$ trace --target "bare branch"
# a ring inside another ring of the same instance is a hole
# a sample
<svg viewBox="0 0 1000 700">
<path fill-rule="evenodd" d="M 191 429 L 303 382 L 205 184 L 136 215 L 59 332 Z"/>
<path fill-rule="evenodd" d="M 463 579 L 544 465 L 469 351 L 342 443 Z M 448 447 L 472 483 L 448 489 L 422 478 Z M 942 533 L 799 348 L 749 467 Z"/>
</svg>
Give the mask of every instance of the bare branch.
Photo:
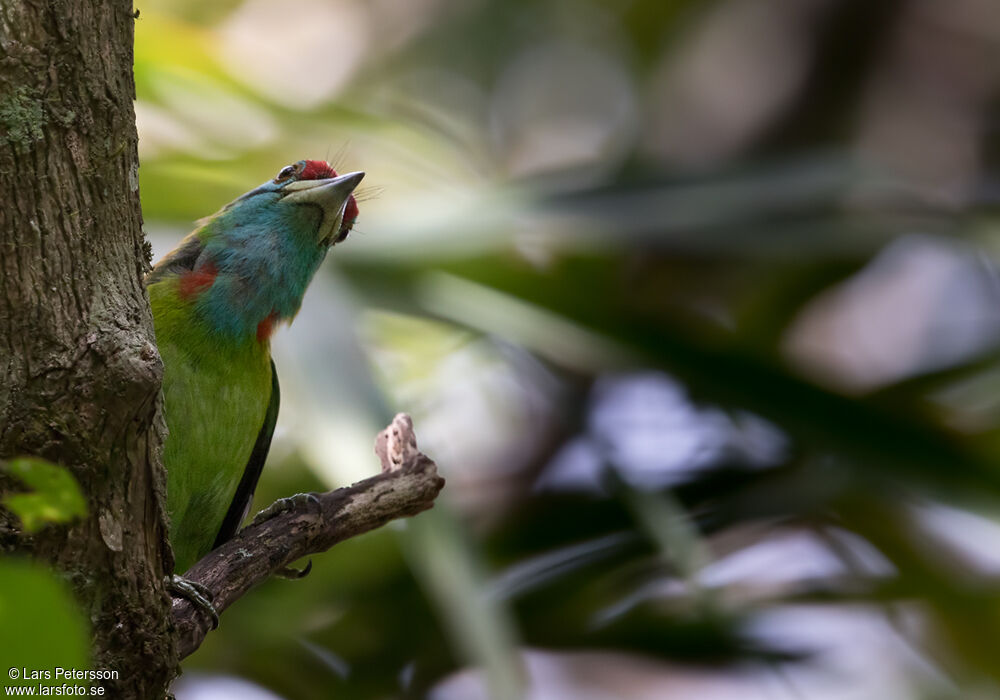
<svg viewBox="0 0 1000 700">
<path fill-rule="evenodd" d="M 301 499 L 287 509 L 262 520 L 258 518 L 229 541 L 205 556 L 185 573 L 185 578 L 206 587 L 212 594 L 215 607 L 221 613 L 250 589 L 304 556 L 323 552 L 340 542 L 375 529 L 395 519 L 412 516 L 430 508 L 444 484 L 444 479 L 438 476 L 434 462 L 417 450 L 409 417 L 400 413 L 375 441 L 384 472 L 347 487 L 315 495 L 314 499 Z M 172 612 L 180 658 L 186 657 L 200 646 L 210 626 L 207 616 L 187 599 L 174 598 Z"/>
</svg>

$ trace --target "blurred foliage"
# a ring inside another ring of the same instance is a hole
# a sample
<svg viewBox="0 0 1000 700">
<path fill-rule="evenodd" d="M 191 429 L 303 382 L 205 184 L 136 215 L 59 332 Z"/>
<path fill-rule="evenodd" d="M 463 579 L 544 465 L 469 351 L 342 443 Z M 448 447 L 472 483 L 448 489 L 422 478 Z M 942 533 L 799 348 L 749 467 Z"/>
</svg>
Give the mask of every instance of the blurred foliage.
<svg viewBox="0 0 1000 700">
<path fill-rule="evenodd" d="M 5 472 L 30 489 L 30 491 L 5 495 L 0 503 L 20 519 L 23 530 L 27 533 L 35 533 L 49 523 L 66 523 L 86 515 L 86 502 L 75 479 L 66 468 L 41 459 L 23 457 L 13 459 L 0 465 Z"/>
<path fill-rule="evenodd" d="M 73 597 L 70 587 L 44 566 L 14 558 L 5 558 L 0 561 L 0 654 L 5 666 L 0 683 L 0 687 L 41 685 L 55 687 L 67 684 L 71 686 L 87 686 L 85 682 L 52 677 L 35 680 L 11 679 L 7 669 L 47 672 L 54 677 L 56 667 L 66 669 L 89 669 L 90 644 L 88 627 Z"/>
<path fill-rule="evenodd" d="M 337 168 L 367 170 L 358 229 L 315 280 L 296 325 L 275 338 L 284 407 L 258 504 L 295 491 L 331 487 L 375 470 L 370 438 L 397 408 L 412 413 L 421 443 L 449 478 L 443 501 L 433 512 L 336 547 L 300 582 L 269 582 L 236 605 L 185 668 L 242 676 L 286 697 L 482 697 L 462 669 L 479 668 L 493 697 L 586 697 L 751 697 L 780 685 L 775 697 L 965 697 L 1000 693 L 997 506 L 1000 485 L 1000 296 L 996 287 L 997 12 L 990 3 L 838 0 L 587 1 L 547 0 L 400 3 L 312 0 L 294 3 L 153 0 L 136 23 L 136 75 L 143 207 L 148 229 L 160 255 L 197 220 L 301 157 L 331 157 Z M 210 681 L 193 675 L 178 697 Z"/>
<path fill-rule="evenodd" d="M 89 627 L 73 596 L 71 587 L 46 565 L 12 556 L 0 557 L 0 657 L 5 665 L 0 682 L 0 687 L 88 687 L 88 682 L 55 677 L 56 669 L 87 669 L 90 664 L 90 640 Z M 25 532 L 33 534 L 48 526 L 66 524 L 86 515 L 86 502 L 74 477 L 65 467 L 34 457 L 21 457 L 0 462 L 0 470 L 11 477 L 16 489 L 27 487 L 28 491 L 9 493 L 2 499 L 3 507 L 18 517 Z M 17 669 L 18 675 L 8 674 L 9 669 Z"/>
</svg>

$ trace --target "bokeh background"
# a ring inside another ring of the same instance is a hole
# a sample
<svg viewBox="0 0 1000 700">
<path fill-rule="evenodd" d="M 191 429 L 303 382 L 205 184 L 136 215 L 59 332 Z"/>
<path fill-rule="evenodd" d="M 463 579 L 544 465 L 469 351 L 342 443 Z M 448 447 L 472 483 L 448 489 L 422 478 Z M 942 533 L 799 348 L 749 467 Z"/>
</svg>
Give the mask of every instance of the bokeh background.
<svg viewBox="0 0 1000 700">
<path fill-rule="evenodd" d="M 269 581 L 230 609 L 174 686 L 178 700 L 285 698 L 583 699 L 988 698 L 1000 694 L 1000 179 L 1000 5 L 991 0 L 274 0 L 141 0 L 135 49 L 142 208 L 157 258 L 203 217 L 300 158 L 329 158 L 339 170 L 367 170 L 356 232 L 329 256 L 292 327 L 274 338 L 284 403 L 257 506 L 282 495 L 343 485 L 376 472 L 372 438 L 397 409 L 412 414 L 421 448 L 437 461 L 449 484 L 433 511 L 335 547 L 303 582 Z"/>
</svg>

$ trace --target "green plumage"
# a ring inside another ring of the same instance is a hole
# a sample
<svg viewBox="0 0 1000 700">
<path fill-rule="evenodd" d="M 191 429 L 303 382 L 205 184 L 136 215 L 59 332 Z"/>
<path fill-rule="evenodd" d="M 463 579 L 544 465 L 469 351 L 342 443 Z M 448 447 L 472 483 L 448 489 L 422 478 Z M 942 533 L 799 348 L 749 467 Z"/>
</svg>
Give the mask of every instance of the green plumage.
<svg viewBox="0 0 1000 700">
<path fill-rule="evenodd" d="M 183 572 L 212 548 L 251 455 L 271 399 L 272 369 L 268 346 L 251 337 L 240 340 L 218 337 L 192 316 L 192 303 L 182 299 L 177 291 L 177 278 L 149 285 L 149 290 L 159 348 L 165 367 L 163 389 L 166 419 L 170 432 L 165 444 L 164 462 L 168 465 L 168 509 L 172 517 L 171 539 L 176 561 L 176 571 Z M 182 464 L 198 466 L 188 469 L 169 467 Z"/>
<path fill-rule="evenodd" d="M 163 451 L 167 475 L 167 500 L 176 573 L 183 573 L 202 556 L 235 535 L 248 510 L 269 449 L 278 411 L 279 389 L 268 340 L 275 324 L 294 318 L 307 287 L 330 247 L 346 238 L 358 209 L 351 193 L 363 177 L 363 172 L 339 176 L 323 161 L 301 161 L 283 169 L 275 179 L 239 197 L 210 218 L 154 267 L 147 281 L 157 340 L 164 366 L 163 395 L 168 434 Z"/>
</svg>

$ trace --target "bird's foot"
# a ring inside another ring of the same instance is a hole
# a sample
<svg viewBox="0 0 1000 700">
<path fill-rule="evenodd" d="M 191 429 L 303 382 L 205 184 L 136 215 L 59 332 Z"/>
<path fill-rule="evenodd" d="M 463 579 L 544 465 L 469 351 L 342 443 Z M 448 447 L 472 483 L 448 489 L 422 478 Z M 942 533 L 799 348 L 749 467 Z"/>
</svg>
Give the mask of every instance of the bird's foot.
<svg viewBox="0 0 1000 700">
<path fill-rule="evenodd" d="M 256 515 L 251 523 L 251 526 L 264 522 L 276 516 L 302 506 L 314 507 L 318 510 L 322 507 L 319 499 L 314 493 L 300 493 L 289 497 L 279 499 Z M 291 567 L 285 567 L 275 572 L 274 576 L 294 580 L 303 578 L 311 572 L 312 564 L 311 559 L 302 570 Z"/>
<path fill-rule="evenodd" d="M 213 630 L 219 627 L 219 615 L 212 602 L 213 595 L 209 589 L 201 584 L 182 577 L 176 574 L 165 577 L 165 585 L 168 591 L 176 597 L 183 597 L 190 601 L 210 618 Z"/>
<path fill-rule="evenodd" d="M 309 505 L 313 506 L 319 509 L 321 505 L 319 498 L 313 493 L 301 493 L 285 498 L 280 498 L 263 510 L 256 514 L 250 526 L 259 524 L 283 513 L 288 512 L 300 506 Z"/>
<path fill-rule="evenodd" d="M 311 558 L 303 569 L 297 569 L 293 567 L 285 567 L 274 572 L 274 575 L 280 578 L 292 580 L 296 580 L 304 578 L 311 572 L 312 566 Z"/>
</svg>

